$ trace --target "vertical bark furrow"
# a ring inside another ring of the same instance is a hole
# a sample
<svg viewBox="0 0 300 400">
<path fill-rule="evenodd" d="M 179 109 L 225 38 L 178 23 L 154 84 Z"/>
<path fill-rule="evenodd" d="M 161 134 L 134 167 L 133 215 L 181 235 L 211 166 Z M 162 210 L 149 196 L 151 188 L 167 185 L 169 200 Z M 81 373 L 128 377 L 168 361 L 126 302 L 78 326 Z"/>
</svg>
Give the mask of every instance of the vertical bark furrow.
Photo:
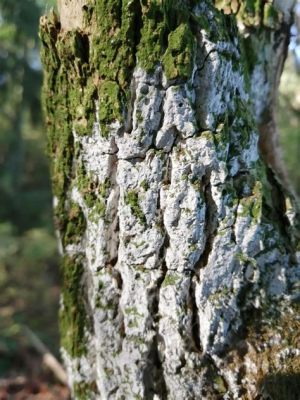
<svg viewBox="0 0 300 400">
<path fill-rule="evenodd" d="M 199 270 L 207 265 L 209 256 L 211 252 L 213 245 L 213 241 L 217 231 L 218 226 L 217 214 L 217 208 L 215 204 L 212 196 L 210 178 L 210 173 L 206 172 L 201 181 L 201 185 L 203 186 L 204 196 L 206 206 L 205 221 L 204 233 L 205 237 L 205 245 L 203 250 L 199 258 L 196 262 L 194 267 L 196 275 L 199 275 Z"/>
<path fill-rule="evenodd" d="M 195 348 L 195 351 L 202 353 L 203 349 L 202 348 L 200 334 L 200 323 L 199 312 L 196 301 L 196 277 L 192 276 L 190 283 L 190 300 L 192 311 L 191 326 L 192 336 Z"/>
<path fill-rule="evenodd" d="M 158 257 L 158 267 L 160 271 L 160 275 L 158 277 L 148 289 L 148 296 L 149 298 L 148 307 L 151 318 L 152 329 L 153 329 L 155 333 L 152 340 L 152 346 L 148 355 L 148 361 L 144 371 L 143 380 L 145 384 L 147 396 L 145 397 L 152 399 L 155 394 L 160 398 L 167 398 L 167 386 L 165 380 L 163 367 L 164 351 L 163 341 L 159 333 L 159 318 L 160 320 L 159 305 L 160 293 L 161 287 L 166 277 L 167 269 L 164 259 L 166 250 L 169 244 L 169 239 L 163 224 L 163 217 L 160 205 L 160 192 L 158 192 L 157 201 L 157 207 L 156 212 L 157 212 L 163 237 L 163 241 L 159 250 Z M 164 164 L 163 173 L 165 175 L 165 169 L 167 168 Z M 166 157 L 167 161 L 164 163 L 168 162 L 168 157 Z"/>
</svg>

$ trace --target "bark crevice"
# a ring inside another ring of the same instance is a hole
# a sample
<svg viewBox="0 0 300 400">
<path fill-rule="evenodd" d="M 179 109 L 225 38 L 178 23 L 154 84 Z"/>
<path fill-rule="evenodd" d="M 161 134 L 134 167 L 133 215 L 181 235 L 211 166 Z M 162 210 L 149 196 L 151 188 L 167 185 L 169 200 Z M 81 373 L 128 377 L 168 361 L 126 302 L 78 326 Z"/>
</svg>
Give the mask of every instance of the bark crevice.
<svg viewBox="0 0 300 400">
<path fill-rule="evenodd" d="M 164 378 L 164 368 L 163 361 L 164 355 L 160 352 L 162 352 L 161 340 L 159 332 L 159 321 L 160 317 L 159 310 L 159 304 L 160 290 L 167 273 L 167 267 L 164 259 L 164 255 L 169 242 L 167 234 L 165 232 L 165 239 L 160 249 L 161 269 L 161 274 L 151 288 L 148 293 L 149 302 L 148 307 L 152 320 L 152 329 L 155 331 L 147 357 L 147 365 L 143 373 L 143 380 L 145 387 L 145 399 L 153 399 L 155 393 L 161 400 L 167 398 L 167 385 Z"/>
<path fill-rule="evenodd" d="M 211 178 L 211 172 L 206 172 L 201 181 L 205 202 L 205 225 L 204 229 L 205 239 L 205 245 L 203 250 L 199 258 L 196 262 L 194 267 L 195 275 L 199 278 L 199 270 L 203 268 L 207 265 L 208 261 L 213 245 L 214 240 L 217 230 L 218 226 L 217 211 L 217 207 L 215 203 L 212 195 Z"/>
</svg>

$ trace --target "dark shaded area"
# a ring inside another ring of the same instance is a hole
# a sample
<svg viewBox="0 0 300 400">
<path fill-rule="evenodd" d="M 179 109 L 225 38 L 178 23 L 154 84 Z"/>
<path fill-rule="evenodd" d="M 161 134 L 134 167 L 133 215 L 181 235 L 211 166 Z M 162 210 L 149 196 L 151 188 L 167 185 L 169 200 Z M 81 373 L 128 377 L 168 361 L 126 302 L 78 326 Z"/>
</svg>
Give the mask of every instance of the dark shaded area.
<svg viewBox="0 0 300 400">
<path fill-rule="evenodd" d="M 266 400 L 300 400 L 300 373 L 295 374 L 283 373 L 277 373 L 275 374 L 266 376 L 259 384 L 261 395 L 257 400 L 261 399 Z"/>
</svg>

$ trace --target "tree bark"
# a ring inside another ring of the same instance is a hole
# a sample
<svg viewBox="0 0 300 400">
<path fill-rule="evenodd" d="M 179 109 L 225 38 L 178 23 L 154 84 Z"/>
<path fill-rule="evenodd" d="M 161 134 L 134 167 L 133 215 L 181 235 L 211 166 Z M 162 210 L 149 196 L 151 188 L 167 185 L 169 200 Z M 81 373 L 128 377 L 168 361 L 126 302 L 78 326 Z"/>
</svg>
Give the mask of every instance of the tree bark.
<svg viewBox="0 0 300 400">
<path fill-rule="evenodd" d="M 77 2 L 64 0 L 60 2 L 61 22 L 54 13 L 41 19 L 42 57 L 45 71 L 44 86 L 44 102 L 52 170 L 55 221 L 62 254 L 63 285 L 60 317 L 63 356 L 74 398 L 79 399 L 252 399 L 296 399 L 300 396 L 299 299 L 299 274 L 297 212 L 293 195 L 279 183 L 280 167 L 267 154 L 274 154 L 274 109 L 278 84 L 287 46 L 292 3 L 288 1 L 203 1 L 89 0 Z M 262 133 L 261 157 L 258 149 L 259 129 Z"/>
</svg>

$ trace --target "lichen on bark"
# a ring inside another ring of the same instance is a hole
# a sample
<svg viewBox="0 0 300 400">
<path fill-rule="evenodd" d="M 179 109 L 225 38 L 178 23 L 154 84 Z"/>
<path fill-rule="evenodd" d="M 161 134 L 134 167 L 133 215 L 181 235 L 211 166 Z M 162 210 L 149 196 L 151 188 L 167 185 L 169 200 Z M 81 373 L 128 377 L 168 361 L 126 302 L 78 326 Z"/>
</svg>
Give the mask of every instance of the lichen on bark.
<svg viewBox="0 0 300 400">
<path fill-rule="evenodd" d="M 275 94 L 279 71 L 274 62 L 283 63 L 287 32 L 283 28 L 288 20 L 291 9 L 278 1 L 264 10 L 259 2 L 167 1 L 89 1 L 79 4 L 81 18 L 75 27 L 51 14 L 41 20 L 42 57 L 45 70 L 44 99 L 54 197 L 54 213 L 63 259 L 62 267 L 64 280 L 61 309 L 62 351 L 74 397 L 80 399 L 182 399 L 253 398 L 271 391 L 269 382 L 282 370 L 284 374 L 299 374 L 299 351 L 293 330 L 298 330 L 297 309 L 299 269 L 296 212 L 292 195 L 283 189 L 275 174 L 258 153 L 258 128 L 273 103 L 254 91 L 255 85 L 266 79 L 263 94 Z M 255 46 L 259 39 L 275 59 L 268 62 L 261 43 Z M 62 14 L 66 15 L 68 3 L 62 2 Z M 253 54 L 249 65 L 249 48 Z M 275 39 L 281 45 L 275 50 Z"/>
</svg>

